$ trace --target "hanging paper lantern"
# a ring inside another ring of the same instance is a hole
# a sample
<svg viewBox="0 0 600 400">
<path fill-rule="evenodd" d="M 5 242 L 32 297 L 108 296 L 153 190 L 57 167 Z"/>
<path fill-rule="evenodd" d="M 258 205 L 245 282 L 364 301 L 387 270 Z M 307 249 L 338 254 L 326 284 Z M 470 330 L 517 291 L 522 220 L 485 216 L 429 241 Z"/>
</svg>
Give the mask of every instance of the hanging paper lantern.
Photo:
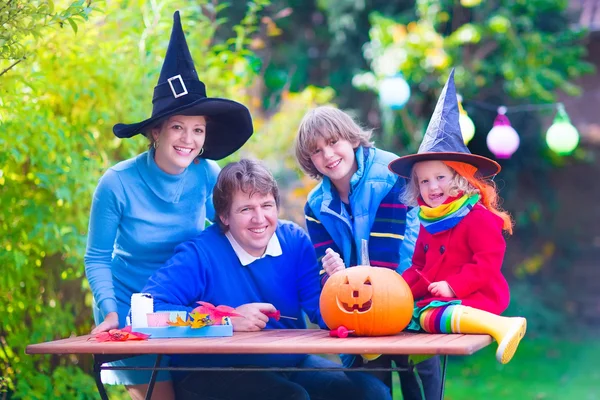
<svg viewBox="0 0 600 400">
<path fill-rule="evenodd" d="M 385 78 L 380 82 L 379 89 L 379 95 L 380 101 L 383 105 L 396 110 L 403 108 L 408 101 L 411 93 L 409 85 L 400 74 Z"/>
<path fill-rule="evenodd" d="M 494 121 L 494 125 L 488 134 L 486 142 L 489 150 L 499 159 L 507 159 L 511 157 L 514 152 L 518 149 L 520 143 L 520 139 L 518 134 L 511 125 L 509 119 L 505 116 L 506 110 L 505 106 L 498 109 L 498 114 Z"/>
<path fill-rule="evenodd" d="M 546 136 L 546 141 L 550 149 L 556 153 L 562 155 L 567 155 L 573 152 L 579 143 L 579 134 L 576 128 L 571 123 L 568 115 L 562 104 L 559 104 L 557 113 L 553 122 L 553 123 L 548 130 Z"/>
<path fill-rule="evenodd" d="M 465 145 L 469 143 L 474 136 L 475 132 L 475 126 L 473 122 L 464 109 L 462 105 L 462 96 L 457 95 L 458 100 L 459 114 L 459 123 L 462 135 Z"/>
<path fill-rule="evenodd" d="M 465 111 L 464 115 L 462 112 L 459 116 L 459 123 L 464 142 L 467 145 L 474 136 L 475 132 L 475 126 L 473 122 L 469 116 L 468 116 Z"/>
</svg>

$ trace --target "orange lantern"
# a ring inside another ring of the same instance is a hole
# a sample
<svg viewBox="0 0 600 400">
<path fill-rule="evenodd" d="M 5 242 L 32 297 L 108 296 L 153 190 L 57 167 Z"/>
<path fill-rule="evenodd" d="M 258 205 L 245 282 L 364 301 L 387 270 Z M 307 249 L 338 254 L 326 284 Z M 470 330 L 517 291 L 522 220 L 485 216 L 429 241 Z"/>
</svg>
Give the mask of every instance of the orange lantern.
<svg viewBox="0 0 600 400">
<path fill-rule="evenodd" d="M 324 286 L 320 298 L 320 307 L 322 316 L 329 329 L 336 329 L 341 326 L 353 331 L 358 336 L 378 336 L 393 335 L 402 331 L 409 323 L 412 317 L 414 305 L 413 297 L 409 287 L 402 277 L 396 272 L 387 268 L 364 266 L 356 266 L 338 272 L 329 277 Z"/>
</svg>

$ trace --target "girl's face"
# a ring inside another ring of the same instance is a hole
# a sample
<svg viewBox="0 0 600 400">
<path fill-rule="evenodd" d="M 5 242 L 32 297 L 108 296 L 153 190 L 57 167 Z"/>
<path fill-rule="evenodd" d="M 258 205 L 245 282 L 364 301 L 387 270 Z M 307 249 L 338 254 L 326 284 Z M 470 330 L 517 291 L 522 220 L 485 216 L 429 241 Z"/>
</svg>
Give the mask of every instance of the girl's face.
<svg viewBox="0 0 600 400">
<path fill-rule="evenodd" d="M 160 168 L 167 173 L 175 175 L 183 172 L 199 154 L 205 142 L 206 126 L 206 120 L 204 116 L 193 116 L 175 115 L 166 120 L 162 125 L 161 129 L 154 129 L 152 133 L 154 140 L 158 142 L 155 152 L 155 161 Z"/>
<path fill-rule="evenodd" d="M 358 146 L 358 143 L 352 143 L 347 140 L 339 138 L 332 138 L 328 139 L 322 138 L 318 138 L 315 149 L 311 155 L 311 160 L 318 171 L 323 175 L 328 177 L 335 185 L 339 183 L 349 183 L 352 176 L 357 170 L 357 166 L 354 152 L 354 148 Z"/>
<path fill-rule="evenodd" d="M 430 207 L 436 207 L 444 203 L 449 196 L 452 180 L 454 176 L 454 171 L 441 161 L 425 161 L 414 164 L 414 170 L 421 197 L 426 204 Z"/>
</svg>

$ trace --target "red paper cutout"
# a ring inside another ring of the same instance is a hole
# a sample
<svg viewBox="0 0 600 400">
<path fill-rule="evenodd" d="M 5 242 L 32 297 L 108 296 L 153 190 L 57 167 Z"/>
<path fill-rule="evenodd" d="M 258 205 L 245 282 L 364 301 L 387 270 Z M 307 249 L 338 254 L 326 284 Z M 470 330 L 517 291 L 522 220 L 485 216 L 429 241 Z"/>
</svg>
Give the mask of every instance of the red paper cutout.
<svg viewBox="0 0 600 400">
<path fill-rule="evenodd" d="M 112 329 L 107 332 L 102 332 L 95 335 L 95 339 L 99 342 L 114 341 L 141 340 L 147 340 L 150 336 L 149 334 L 145 334 L 138 332 L 131 332 L 131 326 L 127 326 L 122 329 Z"/>
<path fill-rule="evenodd" d="M 198 301 L 197 303 L 201 305 L 197 307 L 191 312 L 196 312 L 202 314 L 207 314 L 214 324 L 220 324 L 223 317 L 231 317 L 235 316 L 238 317 L 242 317 L 242 315 L 236 312 L 234 308 L 224 305 L 215 306 L 209 302 Z"/>
</svg>

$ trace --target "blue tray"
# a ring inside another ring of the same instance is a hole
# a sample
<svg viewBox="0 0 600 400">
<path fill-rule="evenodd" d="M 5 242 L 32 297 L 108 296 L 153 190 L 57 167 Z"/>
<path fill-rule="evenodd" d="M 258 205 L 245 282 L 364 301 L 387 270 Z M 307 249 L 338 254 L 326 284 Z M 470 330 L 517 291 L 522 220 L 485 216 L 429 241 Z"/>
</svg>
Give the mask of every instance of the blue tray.
<svg viewBox="0 0 600 400">
<path fill-rule="evenodd" d="M 151 335 L 149 339 L 166 338 L 221 337 L 233 336 L 233 327 L 231 323 L 230 318 L 226 317 L 221 325 L 210 325 L 199 328 L 192 328 L 188 326 L 152 326 L 148 327 L 138 326 L 132 326 L 133 331 Z M 187 312 L 183 311 L 162 311 L 157 313 L 170 313 L 169 320 L 174 322 L 178 316 L 185 321 L 188 317 Z"/>
<path fill-rule="evenodd" d="M 210 337 L 225 337 L 233 335 L 233 325 L 211 325 L 200 328 L 182 327 L 175 327 L 171 326 L 165 327 L 139 327 L 135 328 L 135 331 L 151 335 L 149 339 L 168 338 L 179 338 Z"/>
</svg>

